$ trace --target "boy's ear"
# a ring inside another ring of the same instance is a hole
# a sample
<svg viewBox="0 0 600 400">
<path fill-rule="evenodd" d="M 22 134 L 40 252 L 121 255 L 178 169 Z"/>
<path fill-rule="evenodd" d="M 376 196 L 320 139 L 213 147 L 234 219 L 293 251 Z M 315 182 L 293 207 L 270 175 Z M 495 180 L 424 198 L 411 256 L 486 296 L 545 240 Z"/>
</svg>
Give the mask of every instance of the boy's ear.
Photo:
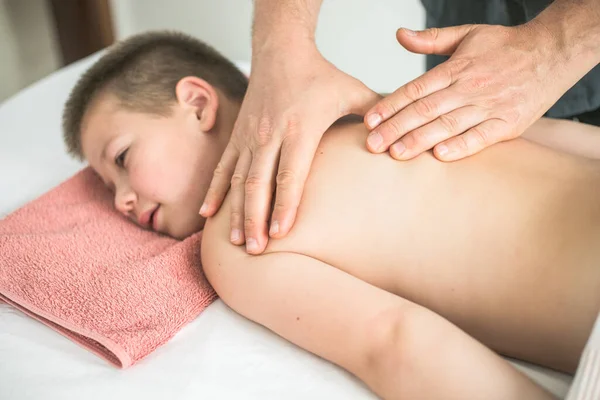
<svg viewBox="0 0 600 400">
<path fill-rule="evenodd" d="M 213 86 L 204 80 L 193 76 L 189 76 L 181 79 L 176 86 L 176 95 L 179 105 L 188 109 L 196 115 L 200 125 L 200 130 L 207 132 L 211 130 L 215 125 L 219 103 L 219 99 L 216 91 Z"/>
</svg>

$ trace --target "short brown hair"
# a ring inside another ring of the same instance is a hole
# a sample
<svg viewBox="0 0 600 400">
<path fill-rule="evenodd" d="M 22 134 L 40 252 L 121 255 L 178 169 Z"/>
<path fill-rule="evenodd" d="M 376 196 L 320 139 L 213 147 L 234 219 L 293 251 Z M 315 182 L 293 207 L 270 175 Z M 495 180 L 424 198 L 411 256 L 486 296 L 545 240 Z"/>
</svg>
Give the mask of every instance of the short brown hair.
<svg viewBox="0 0 600 400">
<path fill-rule="evenodd" d="M 193 37 L 179 32 L 161 31 L 145 33 L 133 36 L 113 46 L 83 74 L 71 92 L 63 112 L 63 135 L 68 152 L 79 159 L 83 158 L 80 136 L 81 123 L 86 111 L 95 97 L 105 89 L 114 94 L 125 109 L 161 115 L 169 115 L 171 103 L 176 100 L 175 88 L 179 80 L 187 76 L 196 76 L 205 80 L 220 90 L 229 98 L 241 102 L 247 87 L 247 78 L 235 65 L 212 47 Z"/>
</svg>

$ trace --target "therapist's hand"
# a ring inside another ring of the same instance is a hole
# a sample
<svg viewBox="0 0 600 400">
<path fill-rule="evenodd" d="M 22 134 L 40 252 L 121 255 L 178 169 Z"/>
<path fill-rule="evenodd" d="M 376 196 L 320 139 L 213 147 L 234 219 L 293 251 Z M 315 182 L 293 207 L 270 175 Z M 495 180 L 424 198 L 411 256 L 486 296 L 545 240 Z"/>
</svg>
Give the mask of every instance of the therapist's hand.
<svg viewBox="0 0 600 400">
<path fill-rule="evenodd" d="M 231 183 L 231 241 L 236 244 L 246 243 L 246 250 L 253 255 L 264 252 L 269 236 L 276 238 L 284 237 L 293 225 L 305 182 L 317 147 L 324 132 L 340 117 L 350 114 L 362 115 L 381 98 L 359 81 L 340 71 L 322 57 L 312 41 L 304 43 L 286 44 L 264 49 L 254 58 L 247 92 L 243 102 L 228 145 L 216 169 L 201 212 L 202 216 L 211 216 L 218 210 Z M 271 206 L 274 199 L 273 211 L 271 216 Z"/>
<path fill-rule="evenodd" d="M 533 22 L 516 27 L 509 27 L 485 25 L 468 25 L 414 32 L 404 29 L 397 30 L 397 40 L 409 51 L 424 54 L 451 55 L 450 59 L 403 86 L 374 106 L 365 116 L 365 123 L 371 132 L 366 143 L 369 150 L 378 154 L 389 150 L 392 157 L 399 160 L 410 159 L 433 147 L 436 158 L 445 161 L 453 161 L 472 155 L 495 143 L 517 137 L 546 112 L 570 86 L 561 76 L 566 76 L 553 36 L 541 25 Z"/>
</svg>

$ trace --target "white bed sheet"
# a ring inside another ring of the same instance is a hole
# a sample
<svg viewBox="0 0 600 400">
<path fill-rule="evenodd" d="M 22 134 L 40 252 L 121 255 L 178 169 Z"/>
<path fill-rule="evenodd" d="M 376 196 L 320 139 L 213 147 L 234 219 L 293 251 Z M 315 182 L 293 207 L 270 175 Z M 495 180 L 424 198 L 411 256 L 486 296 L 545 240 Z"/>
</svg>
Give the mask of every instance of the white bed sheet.
<svg viewBox="0 0 600 400">
<path fill-rule="evenodd" d="M 372 399 L 376 398 L 362 383 L 341 369 L 296 347 L 267 330 L 239 316 L 218 300 L 164 346 L 130 369 L 119 370 L 56 332 L 5 304 L 0 303 L 0 399 L 12 400 L 41 399 L 51 400 L 98 399 L 128 400 L 142 398 L 148 400 L 167 399 Z M 55 186 L 84 166 L 65 155 L 61 135 L 60 119 L 63 104 L 77 78 L 99 55 L 93 55 L 54 74 L 24 90 L 0 106 L 0 218 Z M 558 396 L 563 397 L 571 380 L 569 376 L 520 362 L 519 367 Z"/>
</svg>

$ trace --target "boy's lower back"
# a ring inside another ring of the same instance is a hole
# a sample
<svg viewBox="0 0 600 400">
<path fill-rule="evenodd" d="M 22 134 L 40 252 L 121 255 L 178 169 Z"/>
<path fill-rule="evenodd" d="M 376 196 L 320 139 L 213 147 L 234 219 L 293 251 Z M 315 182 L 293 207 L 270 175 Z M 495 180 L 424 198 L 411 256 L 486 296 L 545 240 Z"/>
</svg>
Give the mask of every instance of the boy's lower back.
<svg viewBox="0 0 600 400">
<path fill-rule="evenodd" d="M 571 156 L 522 140 L 500 144 L 464 161 L 448 164 L 440 163 L 429 152 L 409 162 L 400 162 L 383 155 L 371 155 L 363 146 L 366 132 L 360 123 L 333 126 L 322 141 L 313 163 L 293 229 L 285 239 L 270 241 L 265 253 L 286 252 L 300 253 L 325 262 L 363 280 L 435 311 L 490 347 L 504 354 L 563 370 L 573 371 L 600 306 L 600 162 Z"/>
</svg>

